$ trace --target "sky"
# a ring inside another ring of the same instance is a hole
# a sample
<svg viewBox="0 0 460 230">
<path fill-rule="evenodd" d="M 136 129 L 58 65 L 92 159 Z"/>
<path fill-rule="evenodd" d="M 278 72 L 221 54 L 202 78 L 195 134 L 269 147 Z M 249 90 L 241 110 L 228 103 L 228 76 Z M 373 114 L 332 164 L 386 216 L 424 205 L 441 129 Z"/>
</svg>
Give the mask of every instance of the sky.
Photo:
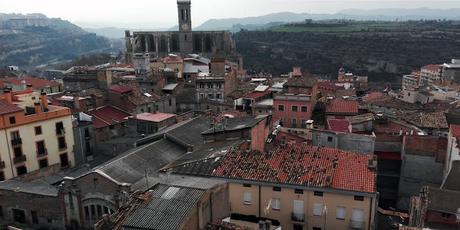
<svg viewBox="0 0 460 230">
<path fill-rule="evenodd" d="M 61 18 L 72 22 L 82 27 L 89 28 L 112 27 L 136 29 L 148 29 L 169 28 L 177 24 L 176 0 L 130 0 L 126 1 L 114 0 L 0 0 L 0 13 L 42 13 L 49 17 Z M 192 22 L 194 26 L 198 26 L 207 20 L 213 18 L 234 18 L 265 15 L 271 13 L 287 11 L 301 13 L 335 13 L 341 10 L 353 8 L 360 9 L 399 8 L 417 8 L 424 7 L 441 9 L 460 8 L 460 0 L 343 0 L 192 0 Z"/>
</svg>

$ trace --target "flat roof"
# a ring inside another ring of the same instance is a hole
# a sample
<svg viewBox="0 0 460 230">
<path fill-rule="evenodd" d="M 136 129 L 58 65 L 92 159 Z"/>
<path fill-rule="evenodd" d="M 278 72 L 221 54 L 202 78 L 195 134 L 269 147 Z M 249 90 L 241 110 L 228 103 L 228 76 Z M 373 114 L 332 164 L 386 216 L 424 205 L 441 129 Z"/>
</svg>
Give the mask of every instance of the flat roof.
<svg viewBox="0 0 460 230">
<path fill-rule="evenodd" d="M 143 114 L 139 114 L 134 117 L 133 118 L 133 119 L 147 121 L 156 122 L 160 122 L 171 118 L 176 117 L 176 114 L 160 113 L 141 113 Z"/>
</svg>

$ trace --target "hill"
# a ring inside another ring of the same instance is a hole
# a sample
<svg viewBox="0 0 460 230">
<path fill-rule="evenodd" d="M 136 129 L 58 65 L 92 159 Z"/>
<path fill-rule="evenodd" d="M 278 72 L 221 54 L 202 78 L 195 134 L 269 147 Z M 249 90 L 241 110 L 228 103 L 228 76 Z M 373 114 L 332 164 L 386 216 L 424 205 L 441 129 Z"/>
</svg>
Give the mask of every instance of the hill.
<svg viewBox="0 0 460 230">
<path fill-rule="evenodd" d="M 111 47 L 111 42 L 107 39 L 87 32 L 81 28 L 67 21 L 55 18 L 49 18 L 40 14 L 27 15 L 13 14 L 0 14 L 0 62 L 3 65 L 16 65 L 22 68 L 33 68 L 40 65 L 45 65 L 68 61 L 86 53 L 99 52 L 107 52 L 114 51 Z"/>
<path fill-rule="evenodd" d="M 285 73 L 291 70 L 292 66 L 297 65 L 308 71 L 321 75 L 334 74 L 342 66 L 357 73 L 369 75 L 371 81 L 397 81 L 401 75 L 407 73 L 426 64 L 447 62 L 450 58 L 460 57 L 460 23 L 455 21 L 448 21 L 444 22 L 432 21 L 395 22 L 355 21 L 323 21 L 317 22 L 313 21 L 306 23 L 293 23 L 274 27 L 268 30 L 258 31 L 242 31 L 234 35 L 238 50 L 245 58 L 245 66 L 248 70 L 258 72 L 263 71 L 278 74 Z"/>
<path fill-rule="evenodd" d="M 243 28 L 247 25 L 251 25 L 246 29 L 263 29 L 266 24 L 276 22 L 288 23 L 293 22 L 300 22 L 308 19 L 315 20 L 328 20 L 332 19 L 355 20 L 378 20 L 382 21 L 409 20 L 460 20 L 460 9 L 431 9 L 427 8 L 407 9 L 400 9 L 379 9 L 369 10 L 349 9 L 338 12 L 334 14 L 318 14 L 300 13 L 284 12 L 276 13 L 255 17 L 237 18 L 215 19 L 211 19 L 196 28 L 196 30 L 229 30 L 237 32 L 239 28 Z"/>
</svg>

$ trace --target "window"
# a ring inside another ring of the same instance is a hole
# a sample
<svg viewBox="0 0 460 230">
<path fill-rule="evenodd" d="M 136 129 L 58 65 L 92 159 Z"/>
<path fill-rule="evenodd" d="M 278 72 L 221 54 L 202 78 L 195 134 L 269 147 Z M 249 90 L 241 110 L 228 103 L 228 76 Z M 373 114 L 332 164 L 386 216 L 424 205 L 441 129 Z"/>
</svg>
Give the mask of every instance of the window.
<svg viewBox="0 0 460 230">
<path fill-rule="evenodd" d="M 355 222 L 356 224 L 357 225 L 362 224 L 364 221 L 364 210 L 362 209 L 353 209 L 352 212 L 352 222 Z M 352 224 L 353 226 L 353 223 Z"/>
<path fill-rule="evenodd" d="M 292 112 L 297 112 L 298 110 L 298 106 L 292 106 L 291 108 Z"/>
<path fill-rule="evenodd" d="M 204 88 L 204 83 L 200 83 L 199 86 L 199 88 Z"/>
<path fill-rule="evenodd" d="M 13 215 L 13 217 L 15 222 L 24 223 L 26 222 L 26 218 L 25 213 L 23 210 L 16 209 L 12 209 Z"/>
<path fill-rule="evenodd" d="M 100 219 L 102 216 L 102 207 L 99 205 L 97 205 L 97 219 Z"/>
<path fill-rule="evenodd" d="M 55 125 L 56 130 L 56 134 L 60 135 L 64 134 L 64 127 L 63 122 L 57 122 Z"/>
<path fill-rule="evenodd" d="M 354 200 L 359 201 L 364 201 L 364 197 L 362 196 L 354 196 Z"/>
<path fill-rule="evenodd" d="M 67 153 L 62 154 L 60 155 L 60 159 L 61 167 L 65 167 L 69 166 L 69 163 Z"/>
<path fill-rule="evenodd" d="M 11 138 L 12 140 L 16 140 L 20 139 L 20 136 L 19 131 L 15 131 L 11 132 Z"/>
<path fill-rule="evenodd" d="M 208 94 L 208 98 L 210 99 L 214 99 L 214 95 L 212 94 Z"/>
<path fill-rule="evenodd" d="M 307 106 L 301 106 L 301 112 L 307 112 L 308 111 Z"/>
<path fill-rule="evenodd" d="M 168 102 L 169 106 L 172 106 L 172 99 L 169 99 L 169 104 Z"/>
<path fill-rule="evenodd" d="M 297 120 L 296 119 L 292 119 L 292 127 L 295 128 L 297 127 Z"/>
<path fill-rule="evenodd" d="M 3 171 L 0 171 L 0 181 L 4 181 L 5 179 L 5 175 Z"/>
<path fill-rule="evenodd" d="M 281 187 L 273 187 L 273 191 L 277 191 L 280 192 L 281 191 Z"/>
<path fill-rule="evenodd" d="M 336 219 L 343 220 L 345 220 L 346 212 L 346 207 L 338 206 L 336 210 Z"/>
<path fill-rule="evenodd" d="M 22 148 L 19 146 L 18 147 L 14 147 L 13 151 L 14 151 L 15 158 L 18 158 L 23 156 Z"/>
<path fill-rule="evenodd" d="M 327 139 L 328 142 L 332 142 L 333 141 L 333 137 L 328 136 Z"/>
<path fill-rule="evenodd" d="M 109 214 L 109 210 L 108 207 L 104 206 L 103 208 L 104 210 L 104 214 Z"/>
<path fill-rule="evenodd" d="M 94 220 L 96 216 L 96 210 L 94 205 L 91 205 L 90 208 L 90 215 L 91 219 L 93 219 Z"/>
<path fill-rule="evenodd" d="M 31 211 L 31 216 L 33 225 L 34 224 L 38 224 L 38 216 L 36 211 Z"/>
<path fill-rule="evenodd" d="M 301 189 L 295 189 L 294 193 L 295 191 L 295 194 L 303 194 L 303 190 Z"/>
<path fill-rule="evenodd" d="M 35 130 L 35 135 L 41 135 L 42 134 L 42 130 L 41 126 L 38 126 L 34 128 Z"/>
<path fill-rule="evenodd" d="M 11 124 L 15 124 L 16 122 L 16 120 L 14 116 L 10 116 L 12 117 L 9 117 L 9 123 Z"/>
<path fill-rule="evenodd" d="M 284 105 L 278 105 L 278 111 L 284 111 Z"/>
<path fill-rule="evenodd" d="M 216 94 L 216 99 L 222 99 L 222 98 L 221 94 Z"/>
<path fill-rule="evenodd" d="M 243 187 L 251 187 L 251 184 L 243 184 Z"/>
<path fill-rule="evenodd" d="M 90 219 L 89 208 L 90 207 L 86 206 L 84 207 L 85 219 L 88 220 Z"/>
<path fill-rule="evenodd" d="M 321 196 L 322 197 L 323 196 L 323 192 L 319 191 L 314 191 L 314 196 Z"/>
<path fill-rule="evenodd" d="M 303 225 L 295 224 L 293 226 L 293 230 L 303 230 Z"/>
<path fill-rule="evenodd" d="M 3 208 L 0 204 L 0 217 L 1 217 L 5 216 L 3 214 Z"/>
<path fill-rule="evenodd" d="M 60 150 L 65 149 L 66 149 L 67 146 L 66 145 L 65 137 L 59 137 L 58 140 L 58 146 Z"/>
<path fill-rule="evenodd" d="M 244 196 L 243 199 L 243 203 L 247 205 L 250 205 L 252 201 L 252 193 L 250 192 L 245 191 L 243 195 Z"/>
<path fill-rule="evenodd" d="M 46 158 L 44 159 L 39 160 L 39 165 L 40 169 L 43 168 L 49 167 L 48 166 L 48 161 Z"/>
<path fill-rule="evenodd" d="M 321 228 L 319 227 L 313 227 L 312 230 L 321 230 Z"/>
<path fill-rule="evenodd" d="M 18 177 L 19 176 L 22 175 L 27 174 L 27 170 L 26 166 L 21 166 L 16 168 L 17 172 Z"/>
<path fill-rule="evenodd" d="M 37 143 L 36 141 L 37 155 L 45 155 L 46 153 L 45 142 L 43 141 L 38 141 Z"/>
<path fill-rule="evenodd" d="M 315 203 L 313 207 L 313 215 L 316 216 L 321 216 L 323 212 L 323 204 L 319 203 Z"/>
<path fill-rule="evenodd" d="M 280 210 L 280 199 L 276 198 L 272 198 L 271 201 L 271 206 L 273 210 Z"/>
</svg>

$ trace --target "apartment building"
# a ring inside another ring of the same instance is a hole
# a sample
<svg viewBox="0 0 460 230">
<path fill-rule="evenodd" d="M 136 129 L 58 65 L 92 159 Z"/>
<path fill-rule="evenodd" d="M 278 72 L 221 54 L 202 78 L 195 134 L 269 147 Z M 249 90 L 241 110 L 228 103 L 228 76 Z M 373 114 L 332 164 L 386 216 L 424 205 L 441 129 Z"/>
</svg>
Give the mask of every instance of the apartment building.
<svg viewBox="0 0 460 230">
<path fill-rule="evenodd" d="M 274 121 L 278 121 L 283 127 L 292 128 L 305 128 L 306 122 L 311 119 L 312 113 L 316 104 L 317 88 L 316 79 L 312 76 L 303 76 L 297 68 L 293 75 L 283 86 L 283 91 L 280 93 L 274 96 L 273 107 L 273 113 Z"/>
<path fill-rule="evenodd" d="M 41 169 L 51 167 L 71 167 L 75 164 L 73 152 L 74 141 L 73 136 L 70 109 L 58 106 L 48 105 L 48 101 L 45 93 L 42 94 L 31 92 L 29 97 L 25 97 L 23 92 L 18 92 L 12 93 L 9 89 L 5 89 L 0 102 L 0 146 L 2 146 L 0 153 L 0 181 L 23 175 Z M 29 98 L 30 100 L 20 100 L 20 98 Z M 30 103 L 33 99 L 34 103 Z"/>
<path fill-rule="evenodd" d="M 291 230 L 352 229 L 374 229 L 374 218 L 377 206 L 376 175 L 376 159 L 371 155 L 360 154 L 329 148 L 324 148 L 303 144 L 290 144 L 276 147 L 272 150 L 264 152 L 240 148 L 233 150 L 221 157 L 208 157 L 204 160 L 178 166 L 172 171 L 178 174 L 220 178 L 226 180 L 229 184 L 229 196 L 231 215 L 231 220 L 244 226 L 249 226 L 264 221 L 269 220 L 273 226 L 279 226 L 283 229 Z"/>
</svg>

